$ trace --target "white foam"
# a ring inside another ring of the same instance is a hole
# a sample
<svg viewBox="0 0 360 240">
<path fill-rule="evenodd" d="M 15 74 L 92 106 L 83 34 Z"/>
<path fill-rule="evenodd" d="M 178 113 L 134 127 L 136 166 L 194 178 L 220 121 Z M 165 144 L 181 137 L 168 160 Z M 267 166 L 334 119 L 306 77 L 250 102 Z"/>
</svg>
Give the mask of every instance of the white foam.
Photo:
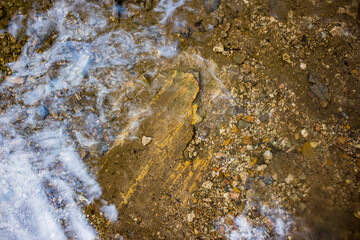
<svg viewBox="0 0 360 240">
<path fill-rule="evenodd" d="M 158 12 L 162 13 L 163 17 L 160 22 L 162 24 L 166 23 L 169 17 L 173 15 L 176 9 L 177 9 L 183 5 L 185 4 L 186 0 L 179 0 L 176 2 L 175 2 L 171 0 L 160 0 L 157 6 L 154 10 Z"/>
<path fill-rule="evenodd" d="M 116 222 L 118 219 L 118 213 L 115 205 L 113 204 L 109 204 L 111 205 L 106 205 L 101 208 L 101 210 L 104 214 L 106 218 L 106 219 L 112 222 Z"/>
<path fill-rule="evenodd" d="M 236 226 L 235 230 L 232 226 L 227 226 L 227 235 L 229 239 L 234 240 L 268 239 L 269 235 L 269 230 L 264 223 L 253 225 L 251 220 L 248 219 L 247 212 L 251 207 L 249 202 L 243 213 L 235 218 L 234 221 Z M 289 234 L 291 225 L 293 222 L 289 217 L 290 215 L 285 211 L 279 207 L 276 207 L 272 209 L 268 207 L 261 207 L 260 212 L 263 217 L 267 217 L 269 221 L 272 221 L 274 225 L 274 232 L 277 239 L 285 239 Z"/>
<path fill-rule="evenodd" d="M 17 37 L 18 37 L 18 34 L 19 30 L 23 28 L 23 23 L 22 23 L 25 18 L 25 15 L 24 15 L 18 14 L 20 15 L 16 15 L 13 17 L 12 18 L 8 27 L 7 32 L 9 32 L 12 36 Z M 1 31 L 0 29 L 0 33 L 2 33 Z M 4 31 L 5 33 L 5 30 Z"/>
</svg>

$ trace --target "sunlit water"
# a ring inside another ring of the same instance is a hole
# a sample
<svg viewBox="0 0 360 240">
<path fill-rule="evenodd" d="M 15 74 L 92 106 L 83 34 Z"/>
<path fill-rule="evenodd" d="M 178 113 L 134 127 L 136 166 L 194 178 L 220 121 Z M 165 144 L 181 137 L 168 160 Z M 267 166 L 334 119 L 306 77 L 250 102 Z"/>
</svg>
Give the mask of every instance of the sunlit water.
<svg viewBox="0 0 360 240">
<path fill-rule="evenodd" d="M 7 32 L 16 37 L 23 31 L 29 37 L 17 61 L 9 64 L 13 74 L 1 83 L 0 88 L 12 88 L 16 97 L 15 104 L 7 107 L 5 112 L 0 115 L 0 173 L 2 177 L 0 184 L 0 239 L 94 239 L 97 235 L 96 231 L 91 227 L 83 212 L 83 206 L 90 203 L 95 199 L 101 199 L 102 191 L 94 175 L 80 157 L 78 149 L 83 148 L 100 155 L 108 149 L 110 143 L 116 140 L 125 131 L 131 134 L 124 136 L 131 138 L 141 120 L 152 113 L 148 104 L 135 97 L 141 86 L 144 90 L 148 87 L 143 81 L 144 71 L 148 77 L 155 77 L 165 62 L 178 54 L 178 42 L 167 39 L 164 28 L 169 21 L 181 24 L 184 20 L 173 14 L 184 5 L 185 1 L 160 0 L 152 11 L 157 13 L 156 24 L 147 27 L 139 26 L 131 31 L 114 28 L 110 18 L 120 15 L 125 18 L 131 15 L 127 8 L 120 9 L 116 4 L 105 8 L 95 3 L 82 0 L 75 1 L 56 1 L 52 8 L 44 12 L 30 12 L 27 16 L 19 14 L 14 16 L 8 28 L 0 31 Z M 249 225 L 245 218 L 239 216 L 235 221 L 241 230 L 228 232 L 231 239 L 250 239 L 257 235 L 265 236 L 264 230 Z M 114 205 L 108 205 L 103 201 L 102 211 L 109 220 L 116 221 L 117 213 Z M 208 65 L 210 74 L 222 85 L 210 63 L 198 56 L 193 56 L 194 60 Z M 143 71 L 134 71 L 134 66 L 139 63 L 148 67 Z M 289 228 L 280 222 L 279 235 Z M 44 41 L 50 38 L 54 39 L 50 46 L 44 47 Z M 223 89 L 221 95 L 226 97 L 230 94 Z M 218 97 L 220 93 L 215 93 L 214 98 Z"/>
</svg>

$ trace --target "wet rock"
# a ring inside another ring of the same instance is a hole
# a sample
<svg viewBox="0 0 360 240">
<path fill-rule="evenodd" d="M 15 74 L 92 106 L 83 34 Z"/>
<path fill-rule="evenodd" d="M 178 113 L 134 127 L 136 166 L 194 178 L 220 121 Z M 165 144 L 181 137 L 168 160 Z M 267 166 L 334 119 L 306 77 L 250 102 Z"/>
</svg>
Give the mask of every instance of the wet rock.
<svg viewBox="0 0 360 240">
<path fill-rule="evenodd" d="M 76 114 L 82 111 L 84 108 L 83 106 L 77 103 L 76 102 L 72 108 L 73 112 Z"/>
<path fill-rule="evenodd" d="M 0 89 L 0 101 L 7 100 L 9 100 L 13 95 L 13 94 L 10 90 L 6 89 L 2 89 L 1 91 Z"/>
<path fill-rule="evenodd" d="M 251 145 L 252 144 L 252 140 L 248 137 L 245 137 L 244 139 L 243 137 L 242 144 L 247 145 Z"/>
<path fill-rule="evenodd" d="M 266 177 L 264 181 L 266 185 L 271 185 L 274 181 L 271 176 L 267 176 L 269 177 Z"/>
<path fill-rule="evenodd" d="M 21 112 L 20 113 L 16 115 L 15 120 L 16 122 L 20 122 L 24 120 L 25 120 L 28 115 L 25 111 Z"/>
<path fill-rule="evenodd" d="M 205 18 L 204 18 L 201 23 L 201 25 L 202 25 L 204 29 L 202 30 L 207 31 L 208 31 L 212 29 L 218 25 L 219 24 L 218 20 L 215 17 L 209 16 Z"/>
<path fill-rule="evenodd" d="M 241 72 L 247 74 L 249 74 L 251 71 L 251 67 L 249 63 L 245 63 L 241 69 Z"/>
<path fill-rule="evenodd" d="M 323 101 L 329 101 L 330 97 L 329 95 L 329 91 L 327 87 L 320 81 L 315 78 L 314 78 L 312 74 L 309 74 L 308 81 L 311 85 L 312 84 L 310 87 L 311 91 L 314 93 L 317 98 Z"/>
<path fill-rule="evenodd" d="M 204 0 L 204 7 L 206 11 L 206 12 L 210 13 L 215 11 L 220 6 L 221 0 Z"/>
<path fill-rule="evenodd" d="M 269 3 L 269 11 L 270 15 L 279 20 L 283 20 L 282 21 L 287 19 L 288 11 L 288 7 L 286 1 L 282 0 L 271 0 Z"/>
<path fill-rule="evenodd" d="M 266 150 L 263 155 L 266 160 L 271 160 L 273 157 L 273 155 L 271 151 L 270 150 Z"/>
<path fill-rule="evenodd" d="M 188 214 L 187 219 L 190 224 L 195 218 L 195 214 L 193 210 L 192 212 Z"/>
<path fill-rule="evenodd" d="M 310 142 L 305 142 L 303 146 L 303 150 L 302 148 L 304 158 L 307 159 L 314 159 L 315 157 L 315 153 L 312 147 L 311 146 Z"/>
<path fill-rule="evenodd" d="M 306 129 L 302 129 L 301 131 L 301 135 L 305 138 L 307 138 L 309 135 L 308 131 Z"/>
<path fill-rule="evenodd" d="M 230 198 L 234 200 L 239 198 L 240 196 L 240 194 L 236 192 L 232 192 L 229 194 Z"/>
<path fill-rule="evenodd" d="M 84 160 L 89 155 L 89 151 L 85 150 L 87 149 L 82 148 L 79 150 L 79 154 L 80 158 Z"/>
<path fill-rule="evenodd" d="M 253 189 L 249 189 L 246 193 L 246 198 L 248 199 L 252 199 L 255 195 L 255 191 Z"/>
<path fill-rule="evenodd" d="M 222 43 L 218 43 L 215 47 L 214 45 L 213 51 L 216 53 L 220 53 L 224 52 L 224 47 Z"/>
<path fill-rule="evenodd" d="M 243 172 L 242 172 L 239 174 L 242 184 L 245 185 L 249 174 L 249 173 L 245 171 Z"/>
<path fill-rule="evenodd" d="M 230 0 L 232 1 L 228 1 L 226 5 L 228 5 L 226 6 L 232 10 L 232 11 L 237 12 L 235 13 L 242 12 L 244 9 L 244 2 L 241 0 Z"/>
<path fill-rule="evenodd" d="M 35 113 L 36 120 L 41 121 L 45 120 L 48 115 L 49 115 L 49 111 L 47 107 L 48 106 L 43 105 L 38 107 L 37 106 Z"/>
<path fill-rule="evenodd" d="M 307 67 L 308 66 L 304 63 L 300 63 L 300 68 L 301 70 L 305 70 Z"/>
<path fill-rule="evenodd" d="M 149 144 L 152 140 L 152 138 L 151 137 L 143 136 L 142 139 L 142 145 L 145 146 Z"/>
<path fill-rule="evenodd" d="M 291 58 L 289 54 L 285 53 L 282 55 L 282 59 L 289 64 L 292 64 Z"/>
<path fill-rule="evenodd" d="M 339 136 L 337 140 L 340 144 L 345 144 L 347 142 L 347 138 L 344 136 Z"/>
<path fill-rule="evenodd" d="M 100 145 L 99 143 L 99 148 L 98 153 L 101 157 L 102 156 L 109 150 L 109 146 L 107 144 L 101 143 Z"/>
<path fill-rule="evenodd" d="M 265 122 L 265 123 L 269 122 L 269 114 L 265 113 L 267 114 L 260 115 L 259 119 L 261 122 Z"/>
<path fill-rule="evenodd" d="M 246 55 L 243 53 L 240 53 L 236 54 L 233 58 L 233 59 L 237 64 L 241 65 L 246 59 Z"/>
<path fill-rule="evenodd" d="M 239 129 L 248 128 L 252 125 L 251 124 L 243 120 L 239 120 L 237 126 Z"/>
<path fill-rule="evenodd" d="M 330 34 L 333 36 L 341 37 L 348 36 L 348 34 L 343 28 L 339 26 L 337 26 L 333 27 L 330 31 Z"/>
<path fill-rule="evenodd" d="M 289 184 L 294 180 L 294 176 L 290 174 L 285 178 L 285 182 L 288 184 Z"/>
<path fill-rule="evenodd" d="M 211 181 L 207 181 L 203 183 L 202 186 L 203 188 L 208 189 L 208 190 L 212 188 L 213 184 Z"/>
</svg>

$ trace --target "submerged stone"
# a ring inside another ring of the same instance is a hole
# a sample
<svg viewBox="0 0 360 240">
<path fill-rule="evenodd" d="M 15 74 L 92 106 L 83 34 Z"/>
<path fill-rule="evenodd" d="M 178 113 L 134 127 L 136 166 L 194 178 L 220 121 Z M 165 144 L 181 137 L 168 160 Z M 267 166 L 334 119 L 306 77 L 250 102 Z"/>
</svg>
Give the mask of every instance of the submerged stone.
<svg viewBox="0 0 360 240">
<path fill-rule="evenodd" d="M 236 54 L 233 58 L 233 59 L 237 64 L 241 65 L 246 59 L 246 55 L 242 53 L 238 53 L 240 54 Z"/>
<path fill-rule="evenodd" d="M 35 114 L 36 118 L 36 120 L 41 121 L 45 120 L 48 115 L 49 115 L 49 111 L 47 107 L 48 106 L 43 105 L 38 107 L 37 106 Z"/>
<path fill-rule="evenodd" d="M 140 123 L 137 134 L 142 141 L 134 141 L 126 137 L 134 133 L 130 129 L 128 133 L 121 135 L 114 145 L 99 162 L 103 163 L 103 167 L 99 173 L 99 181 L 104 188 L 103 195 L 106 199 L 111 199 L 118 209 L 120 218 L 126 218 L 133 213 L 142 209 L 146 215 L 152 213 L 154 206 L 154 199 L 159 199 L 159 205 L 172 204 L 167 200 L 170 195 L 185 207 L 191 193 L 201 185 L 197 181 L 210 163 L 211 153 L 201 157 L 197 157 L 191 161 L 184 161 L 183 152 L 194 137 L 194 125 L 197 121 L 197 105 L 194 101 L 199 93 L 199 84 L 193 74 L 175 71 L 167 75 L 160 75 L 153 80 L 162 86 L 148 101 L 153 113 Z M 155 217 L 144 221 L 144 225 L 154 221 Z"/>
<path fill-rule="evenodd" d="M 239 120 L 237 126 L 239 129 L 248 128 L 252 125 L 251 124 L 243 120 Z"/>
<path fill-rule="evenodd" d="M 152 138 L 151 137 L 143 136 L 142 139 L 142 145 L 145 146 L 149 144 L 152 140 Z"/>
<path fill-rule="evenodd" d="M 315 153 L 312 147 L 311 146 L 310 142 L 305 142 L 303 146 L 302 153 L 303 151 L 303 155 L 305 159 L 314 159 L 315 157 Z"/>
<path fill-rule="evenodd" d="M 218 9 L 219 6 L 221 2 L 221 0 L 204 0 L 204 4 L 205 10 L 209 13 L 213 12 L 217 9 Z"/>
<path fill-rule="evenodd" d="M 267 176 L 269 177 L 266 177 L 264 181 L 266 185 L 271 185 L 274 181 L 272 177 L 271 176 Z"/>
</svg>

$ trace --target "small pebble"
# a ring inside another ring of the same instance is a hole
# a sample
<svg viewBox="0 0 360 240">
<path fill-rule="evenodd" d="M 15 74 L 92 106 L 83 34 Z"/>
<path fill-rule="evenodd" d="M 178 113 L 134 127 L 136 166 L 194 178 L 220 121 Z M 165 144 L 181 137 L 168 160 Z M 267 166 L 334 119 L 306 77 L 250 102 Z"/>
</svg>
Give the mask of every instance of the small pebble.
<svg viewBox="0 0 360 240">
<path fill-rule="evenodd" d="M 195 218 L 195 214 L 192 210 L 192 212 L 188 214 L 187 219 L 189 223 L 192 222 Z"/>
<path fill-rule="evenodd" d="M 306 129 L 302 129 L 301 131 L 301 135 L 305 138 L 307 138 L 309 135 L 308 131 Z"/>
<path fill-rule="evenodd" d="M 152 140 L 152 138 L 151 137 L 143 136 L 142 138 L 142 142 L 143 146 L 145 146 L 149 144 Z"/>
<path fill-rule="evenodd" d="M 289 184 L 294 180 L 294 176 L 290 174 L 285 178 L 285 182 L 288 184 Z"/>
<path fill-rule="evenodd" d="M 273 155 L 271 151 L 270 150 L 266 150 L 263 155 L 266 160 L 271 160 L 273 157 Z"/>
<path fill-rule="evenodd" d="M 303 70 L 304 70 L 308 67 L 307 66 L 305 63 L 301 63 L 300 65 L 300 69 Z"/>
</svg>

